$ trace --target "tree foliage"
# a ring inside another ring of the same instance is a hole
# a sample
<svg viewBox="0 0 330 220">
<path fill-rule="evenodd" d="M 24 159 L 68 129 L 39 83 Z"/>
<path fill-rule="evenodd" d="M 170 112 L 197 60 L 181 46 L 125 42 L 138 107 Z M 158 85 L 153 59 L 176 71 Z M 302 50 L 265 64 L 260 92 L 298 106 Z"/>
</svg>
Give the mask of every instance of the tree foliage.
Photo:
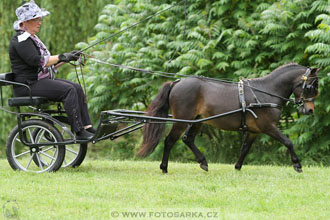
<svg viewBox="0 0 330 220">
<path fill-rule="evenodd" d="M 330 42 L 330 8 L 328 0 L 271 0 L 241 1 L 218 0 L 214 1 L 188 0 L 185 8 L 184 1 L 153 0 L 133 0 L 95 1 L 84 0 L 74 4 L 69 1 L 60 1 L 40 0 L 41 6 L 49 9 L 56 20 L 46 18 L 45 23 L 51 21 L 52 25 L 45 27 L 41 34 L 54 53 L 71 50 L 73 42 L 83 41 L 86 36 L 90 37 L 88 41 L 79 43 L 75 46 L 82 49 L 140 21 L 148 16 L 173 5 L 177 6 L 142 23 L 88 50 L 89 55 L 106 62 L 153 70 L 164 71 L 189 75 L 199 75 L 236 81 L 240 78 L 251 78 L 263 76 L 285 63 L 296 62 L 302 65 L 320 67 L 319 96 L 316 101 L 316 111 L 314 115 L 302 116 L 297 113 L 295 106 L 289 105 L 284 108 L 280 125 L 281 130 L 293 140 L 299 156 L 306 164 L 318 163 L 329 164 L 329 128 L 330 120 L 328 116 L 330 110 L 328 82 Z M 96 119 L 101 110 L 122 108 L 144 110 L 157 93 L 161 84 L 169 79 L 94 62 L 90 58 L 84 68 L 90 109 Z M 233 162 L 237 159 L 241 142 L 239 134 L 232 132 L 224 132 L 207 126 L 204 130 L 204 137 L 197 140 L 200 149 L 211 161 Z M 290 163 L 286 148 L 266 136 L 261 136 L 253 146 L 247 159 L 251 163 Z M 10 27 L 15 18 L 14 13 L 1 20 L 0 30 L 3 36 L 9 39 L 11 35 Z M 173 153 L 176 158 L 183 160 L 193 160 L 193 154 L 180 142 Z M 14 1 L 0 1 L 1 19 L 5 10 L 14 11 L 17 6 Z M 139 137 L 132 137 L 124 150 L 132 151 L 139 146 Z M 85 17 L 91 14 L 99 17 L 94 32 L 90 32 L 95 20 Z M 2 55 L 1 69 L 8 68 L 6 58 Z M 159 159 L 162 149 L 158 148 L 151 158 Z M 3 55 L 7 40 L 2 38 L 0 50 Z M 71 73 L 69 78 L 73 79 L 75 74 Z M 96 12 L 102 7 L 100 15 Z M 56 30 L 66 30 L 61 32 Z"/>
<path fill-rule="evenodd" d="M 316 102 L 316 113 L 312 116 L 299 116 L 294 106 L 288 105 L 284 110 L 280 128 L 294 140 L 299 156 L 309 163 L 330 163 L 325 158 L 329 156 L 329 119 L 327 115 L 330 109 L 326 101 L 328 97 L 327 92 L 329 60 L 329 1 L 321 0 L 243 1 L 216 0 L 218 1 L 187 0 L 186 19 L 184 1 L 121 0 L 105 6 L 95 27 L 99 33 L 89 39 L 89 45 L 119 31 L 150 15 L 175 4 L 174 8 L 159 15 L 93 48 L 88 53 L 96 58 L 107 62 L 147 69 L 172 72 L 189 75 L 200 75 L 218 78 L 226 78 L 237 81 L 240 77 L 252 78 L 266 75 L 282 64 L 294 62 L 307 66 L 321 67 L 320 94 Z M 95 114 L 104 109 L 122 108 L 143 110 L 156 94 L 160 86 L 166 79 L 129 70 L 109 66 L 89 61 L 86 68 L 90 107 Z M 202 150 L 214 161 L 233 162 L 237 158 L 240 142 L 240 135 L 208 128 L 204 131 L 210 140 L 200 141 Z M 254 146 L 247 160 L 256 163 L 260 162 L 273 163 L 289 161 L 286 148 L 263 135 Z M 85 48 L 88 43 L 79 43 L 78 47 Z"/>
</svg>

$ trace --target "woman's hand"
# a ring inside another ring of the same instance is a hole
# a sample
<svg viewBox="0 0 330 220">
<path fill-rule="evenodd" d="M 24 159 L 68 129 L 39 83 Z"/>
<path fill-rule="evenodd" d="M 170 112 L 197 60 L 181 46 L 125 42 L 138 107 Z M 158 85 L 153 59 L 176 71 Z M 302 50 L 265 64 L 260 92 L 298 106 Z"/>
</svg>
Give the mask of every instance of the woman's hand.
<svg viewBox="0 0 330 220">
<path fill-rule="evenodd" d="M 63 63 L 63 62 L 67 62 L 74 61 L 78 60 L 81 53 L 79 52 L 80 51 L 74 50 L 69 53 L 59 54 L 61 55 L 50 56 L 48 61 L 46 65 L 44 66 L 48 67 L 56 64 L 57 66 L 58 67 L 64 64 Z"/>
<path fill-rule="evenodd" d="M 74 51 L 76 50 L 73 51 L 69 53 L 65 53 L 61 54 L 58 56 L 59 60 L 59 62 L 64 62 L 77 61 L 79 59 L 80 53 L 79 51 Z"/>
</svg>

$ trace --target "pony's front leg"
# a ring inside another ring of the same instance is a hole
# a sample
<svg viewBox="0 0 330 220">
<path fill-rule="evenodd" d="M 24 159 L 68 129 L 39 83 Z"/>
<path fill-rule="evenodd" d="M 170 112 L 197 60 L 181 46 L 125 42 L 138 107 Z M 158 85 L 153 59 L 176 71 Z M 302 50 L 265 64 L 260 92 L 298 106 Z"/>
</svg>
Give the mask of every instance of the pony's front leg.
<svg viewBox="0 0 330 220">
<path fill-rule="evenodd" d="M 166 137 L 165 142 L 164 151 L 163 155 L 162 162 L 160 165 L 160 169 L 161 169 L 163 173 L 168 173 L 168 169 L 167 171 L 168 165 L 168 161 L 170 153 L 171 150 L 173 146 L 177 141 L 180 137 L 184 130 L 186 126 L 185 124 L 181 124 L 178 123 L 174 124 L 168 136 Z"/>
<path fill-rule="evenodd" d="M 246 136 L 244 138 L 239 158 L 236 164 L 235 165 L 235 169 L 240 170 L 241 170 L 242 165 L 245 158 L 248 153 L 250 148 L 254 141 L 257 135 L 258 134 L 250 133 L 246 133 Z"/>
<path fill-rule="evenodd" d="M 294 150 L 293 145 L 293 144 L 289 138 L 284 135 L 279 131 L 277 127 L 273 126 L 271 128 L 267 129 L 267 132 L 264 132 L 275 139 L 279 141 L 287 147 L 290 153 L 291 158 L 293 165 L 294 170 L 295 170 L 298 172 L 302 172 L 302 167 L 300 163 L 300 161 Z"/>
</svg>

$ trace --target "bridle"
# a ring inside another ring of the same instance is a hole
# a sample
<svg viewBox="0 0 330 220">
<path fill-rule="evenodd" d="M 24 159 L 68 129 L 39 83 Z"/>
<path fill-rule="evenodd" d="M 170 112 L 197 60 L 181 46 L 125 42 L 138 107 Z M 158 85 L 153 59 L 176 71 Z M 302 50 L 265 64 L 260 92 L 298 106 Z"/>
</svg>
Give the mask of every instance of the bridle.
<svg viewBox="0 0 330 220">
<path fill-rule="evenodd" d="M 259 104 L 259 101 L 255 94 L 254 95 L 254 90 L 268 95 L 271 96 L 276 97 L 282 100 L 290 102 L 296 105 L 300 106 L 304 105 L 305 102 L 311 102 L 315 100 L 316 96 L 310 98 L 306 98 L 306 94 L 311 94 L 313 90 L 318 87 L 317 82 L 318 84 L 318 77 L 312 77 L 310 76 L 311 72 L 311 68 L 307 68 L 307 69 L 303 76 L 302 75 L 302 79 L 301 83 L 299 83 L 297 87 L 294 88 L 293 93 L 294 93 L 296 89 L 302 88 L 302 92 L 299 98 L 291 99 L 293 98 L 288 98 L 269 92 L 255 87 L 250 85 L 248 80 L 243 80 L 243 85 L 250 88 L 252 92 L 252 93 Z M 309 84 L 307 84 L 308 79 L 312 79 L 310 78 L 316 78 Z M 298 86 L 302 85 L 302 87 Z"/>
<path fill-rule="evenodd" d="M 295 100 L 295 103 L 300 106 L 304 105 L 305 102 L 312 102 L 315 100 L 316 96 L 310 98 L 306 98 L 306 95 L 310 94 L 315 93 L 315 89 L 317 89 L 318 85 L 318 79 L 315 75 L 315 77 L 310 77 L 311 72 L 311 68 L 307 68 L 307 69 L 303 76 L 302 77 L 302 83 L 301 83 L 298 85 L 302 84 L 302 90 L 303 90 L 299 98 Z M 314 78 L 314 80 L 309 84 L 307 84 L 308 79 L 311 79 L 309 78 Z M 300 87 L 295 88 L 296 89 Z M 314 85 L 315 84 L 317 85 Z"/>
</svg>

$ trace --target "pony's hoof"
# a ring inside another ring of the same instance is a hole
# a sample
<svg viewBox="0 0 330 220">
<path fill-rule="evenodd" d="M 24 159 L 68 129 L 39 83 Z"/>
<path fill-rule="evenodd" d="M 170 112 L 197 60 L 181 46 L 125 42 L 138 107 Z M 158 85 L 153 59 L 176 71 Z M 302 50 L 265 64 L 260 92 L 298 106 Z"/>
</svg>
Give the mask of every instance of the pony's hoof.
<svg viewBox="0 0 330 220">
<path fill-rule="evenodd" d="M 302 173 L 303 171 L 301 167 L 294 166 L 294 170 L 298 172 L 298 173 Z"/>
<path fill-rule="evenodd" d="M 236 170 L 239 171 L 240 171 L 242 166 L 236 164 L 235 167 Z"/>
<path fill-rule="evenodd" d="M 162 164 L 160 165 L 160 169 L 161 169 L 163 174 L 164 174 L 168 173 L 167 169 L 167 165 Z"/>
<path fill-rule="evenodd" d="M 166 170 L 162 170 L 163 175 L 164 174 L 167 174 L 169 172 Z"/>
<path fill-rule="evenodd" d="M 205 170 L 203 171 L 208 171 L 208 165 L 202 164 L 200 164 L 201 169 Z"/>
<path fill-rule="evenodd" d="M 293 167 L 293 169 L 299 173 L 302 173 L 302 169 L 300 164 L 294 164 Z"/>
</svg>

